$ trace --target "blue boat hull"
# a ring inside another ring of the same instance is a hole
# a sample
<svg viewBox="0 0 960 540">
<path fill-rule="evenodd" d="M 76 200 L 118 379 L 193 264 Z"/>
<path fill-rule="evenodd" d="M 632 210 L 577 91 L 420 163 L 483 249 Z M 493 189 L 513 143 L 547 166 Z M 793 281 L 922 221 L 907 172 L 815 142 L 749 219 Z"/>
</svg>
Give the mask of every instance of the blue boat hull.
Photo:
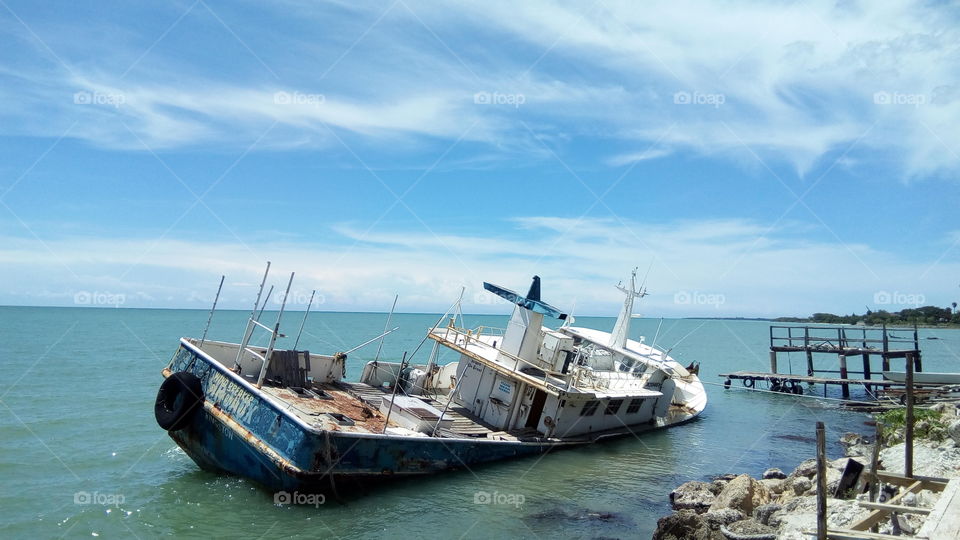
<svg viewBox="0 0 960 540">
<path fill-rule="evenodd" d="M 202 469 L 225 472 L 251 479 L 275 491 L 346 489 L 385 479 L 422 475 L 489 462 L 545 452 L 556 448 L 582 445 L 589 441 L 560 442 L 503 441 L 486 439 L 414 437 L 321 430 L 308 426 L 264 397 L 256 388 L 209 357 L 184 340 L 164 374 L 187 371 L 201 379 L 204 393 L 203 407 L 197 409 L 185 427 L 168 433 Z"/>
</svg>

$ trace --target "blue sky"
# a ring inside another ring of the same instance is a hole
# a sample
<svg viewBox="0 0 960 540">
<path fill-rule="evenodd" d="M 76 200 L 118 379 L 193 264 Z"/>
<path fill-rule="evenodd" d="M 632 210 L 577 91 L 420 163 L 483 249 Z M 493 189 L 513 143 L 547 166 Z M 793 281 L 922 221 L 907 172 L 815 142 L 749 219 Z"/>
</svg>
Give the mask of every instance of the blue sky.
<svg viewBox="0 0 960 540">
<path fill-rule="evenodd" d="M 480 287 L 484 279 L 522 290 L 534 273 L 543 276 L 544 299 L 582 314 L 615 315 L 621 298 L 613 286 L 638 266 L 652 293 L 637 310 L 648 316 L 761 316 L 892 309 L 960 301 L 960 182 L 960 36 L 957 7 L 928 2 L 687 3 L 547 2 L 430 3 L 408 0 L 371 3 L 186 1 L 152 4 L 1 1 L 0 10 L 0 304 L 205 308 L 222 273 L 228 275 L 221 305 L 248 309 L 265 260 L 274 261 L 271 283 L 296 270 L 294 309 L 317 288 L 325 310 L 386 310 L 397 292 L 401 311 L 441 311 L 466 286 L 465 311 L 504 312 Z"/>
</svg>

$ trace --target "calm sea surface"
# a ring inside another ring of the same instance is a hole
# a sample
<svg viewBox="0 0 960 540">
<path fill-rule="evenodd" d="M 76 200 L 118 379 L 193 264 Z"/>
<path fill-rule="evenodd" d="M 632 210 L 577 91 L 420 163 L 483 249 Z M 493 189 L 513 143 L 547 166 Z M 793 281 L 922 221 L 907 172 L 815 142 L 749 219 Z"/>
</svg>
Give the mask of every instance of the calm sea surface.
<svg viewBox="0 0 960 540">
<path fill-rule="evenodd" d="M 814 422 L 821 419 L 828 425 L 829 452 L 839 458 L 838 436 L 845 431 L 868 432 L 863 414 L 839 411 L 819 400 L 755 394 L 708 385 L 709 406 L 700 419 L 690 424 L 634 438 L 391 485 L 342 503 L 329 500 L 322 506 L 275 506 L 272 494 L 244 480 L 200 471 L 155 423 L 152 409 L 162 370 L 183 336 L 199 336 L 208 313 L 184 310 L 0 307 L 0 538 L 159 537 L 287 538 L 342 537 L 478 538 L 499 537 L 556 538 L 650 538 L 658 518 L 669 511 L 667 495 L 680 482 L 733 472 L 758 474 L 771 465 L 788 469 L 814 454 Z M 657 342 L 681 362 L 701 361 L 701 378 L 708 383 L 722 383 L 717 373 L 741 369 L 767 370 L 768 323 L 749 321 L 665 320 Z M 380 333 L 385 322 L 385 314 L 311 313 L 300 348 L 326 353 L 348 349 Z M 926 371 L 960 371 L 960 330 L 920 330 Z M 400 330 L 387 338 L 382 357 L 397 361 L 403 352 L 413 350 L 437 315 L 394 315 Z M 246 312 L 217 312 L 209 338 L 239 341 Z M 349 356 L 347 377 L 353 379 L 376 352 L 376 343 Z M 653 339 L 659 320 L 635 318 L 632 334 Z M 468 325 L 505 326 L 506 317 L 466 316 Z M 576 325 L 610 330 L 614 319 L 579 317 Z M 284 329 L 294 335 L 302 314 L 288 312 Z M 797 371 L 804 361 L 796 354 L 791 361 Z M 485 492 L 495 504 L 477 504 Z M 416 356 L 424 361 L 430 344 Z"/>
</svg>

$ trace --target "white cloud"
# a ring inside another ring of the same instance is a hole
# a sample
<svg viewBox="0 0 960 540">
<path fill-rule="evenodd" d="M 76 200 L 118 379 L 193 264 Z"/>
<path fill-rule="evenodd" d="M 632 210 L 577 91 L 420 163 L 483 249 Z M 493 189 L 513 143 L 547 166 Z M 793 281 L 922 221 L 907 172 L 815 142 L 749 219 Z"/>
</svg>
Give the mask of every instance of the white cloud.
<svg viewBox="0 0 960 540">
<path fill-rule="evenodd" d="M 612 166 L 621 166 L 643 161 L 655 159 L 669 155 L 671 152 L 665 149 L 650 149 L 645 151 L 616 155 L 606 160 L 607 163 Z"/>
<path fill-rule="evenodd" d="M 535 137 L 561 140 L 597 138 L 655 151 L 593 156 L 613 167 L 684 150 L 726 157 L 786 161 L 805 174 L 829 155 L 852 148 L 845 161 L 869 152 L 898 165 L 907 176 L 939 175 L 960 165 L 960 105 L 954 52 L 959 38 L 955 17 L 939 5 L 904 1 L 865 5 L 824 0 L 792 4 L 665 2 L 644 5 L 610 0 L 593 4 L 542 1 L 453 4 L 440 11 L 431 4 L 410 0 L 390 6 L 303 6 L 295 1 L 274 9 L 281 24 L 267 29 L 247 20 L 239 33 L 254 41 L 257 56 L 247 55 L 255 75 L 241 77 L 169 51 L 162 40 L 128 73 L 117 73 L 142 51 L 94 50 L 95 54 L 64 69 L 55 62 L 26 62 L 3 68 L 0 108 L 4 133 L 58 136 L 76 121 L 70 135 L 112 148 L 140 148 L 128 128 L 152 148 L 178 148 L 223 143 L 245 147 L 275 124 L 261 146 L 271 148 L 335 144 L 326 126 L 360 136 L 381 148 L 399 142 L 467 139 L 511 155 L 545 157 Z M 238 47 L 237 38 L 199 8 L 182 24 L 208 22 L 209 40 Z M 30 20 L 54 50 L 86 50 L 40 20 Z M 76 91 L 124 96 L 123 104 L 78 106 L 71 99 Z M 342 27 L 343 31 L 311 37 L 285 31 L 294 18 L 302 28 Z M 235 6 L 217 6 L 233 24 L 244 24 L 244 13 Z M 503 105 L 474 103 L 477 93 L 506 95 Z M 22 42 L 33 47 L 32 55 L 48 59 L 49 53 L 24 32 Z M 275 103 L 277 91 L 304 98 Z"/>
<path fill-rule="evenodd" d="M 547 216 L 516 219 L 513 230 L 498 236 L 447 235 L 440 237 L 415 230 L 380 232 L 364 235 L 344 225 L 337 229 L 356 243 L 349 249 L 341 245 L 276 243 L 248 245 L 167 239 L 154 243 L 148 239 L 109 240 L 85 238 L 47 239 L 49 250 L 28 238 L 4 238 L 0 250 L 0 280 L 16 285 L 0 293 L 0 303 L 70 305 L 79 291 L 124 295 L 128 307 L 207 307 L 221 272 L 228 278 L 220 304 L 226 308 L 249 308 L 266 258 L 274 262 L 271 282 L 280 286 L 292 270 L 297 272 L 293 294 L 303 309 L 311 289 L 317 288 L 326 301 L 319 309 L 386 310 L 395 292 L 400 294 L 400 309 L 407 311 L 442 311 L 466 287 L 466 312 L 504 312 L 482 293 L 481 281 L 491 281 L 513 289 L 525 289 L 534 273 L 542 276 L 544 299 L 567 310 L 575 304 L 579 314 L 615 315 L 621 299 L 613 285 L 627 276 L 631 268 L 652 266 L 646 282 L 652 293 L 638 310 L 649 316 L 701 316 L 804 315 L 819 311 L 851 312 L 873 304 L 878 290 L 922 295 L 930 303 L 947 305 L 956 299 L 954 282 L 960 266 L 954 254 L 937 261 L 909 258 L 868 246 L 795 240 L 795 232 L 804 225 L 787 224 L 761 238 L 767 228 L 745 220 L 687 221 L 661 224 L 597 219 L 578 220 Z M 724 297 L 722 305 L 677 301 L 685 294 L 693 298 Z"/>
</svg>

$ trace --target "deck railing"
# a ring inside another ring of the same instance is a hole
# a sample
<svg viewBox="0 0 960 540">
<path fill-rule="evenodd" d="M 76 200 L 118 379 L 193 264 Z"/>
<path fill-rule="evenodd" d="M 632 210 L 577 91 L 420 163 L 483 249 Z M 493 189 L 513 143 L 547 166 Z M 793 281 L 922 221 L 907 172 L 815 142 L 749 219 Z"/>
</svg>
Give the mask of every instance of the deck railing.
<svg viewBox="0 0 960 540">
<path fill-rule="evenodd" d="M 496 347 L 479 338 L 483 336 L 501 337 L 503 332 L 496 334 L 482 331 L 487 330 L 503 330 L 499 329 L 481 326 L 474 330 L 455 327 L 452 323 L 442 328 L 437 327 L 431 332 L 439 337 L 465 350 L 472 345 L 498 353 L 491 361 L 522 375 L 536 379 L 546 386 L 558 387 L 555 383 L 549 380 L 548 376 L 558 380 L 562 383 L 568 383 L 570 374 L 564 374 L 548 369 L 543 366 L 525 359 Z M 543 374 L 542 378 L 523 371 L 521 365 L 532 368 Z M 505 365 L 497 359 L 502 356 L 514 362 L 512 367 Z"/>
</svg>

